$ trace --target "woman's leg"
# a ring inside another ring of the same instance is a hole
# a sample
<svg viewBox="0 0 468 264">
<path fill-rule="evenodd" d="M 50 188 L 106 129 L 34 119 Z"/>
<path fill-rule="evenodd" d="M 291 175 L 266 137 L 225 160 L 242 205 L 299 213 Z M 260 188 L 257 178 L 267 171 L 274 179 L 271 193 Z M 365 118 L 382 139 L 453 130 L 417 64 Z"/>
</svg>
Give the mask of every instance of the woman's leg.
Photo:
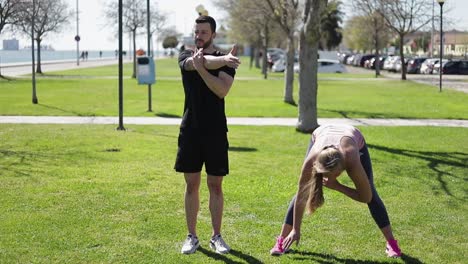
<svg viewBox="0 0 468 264">
<path fill-rule="evenodd" d="M 395 239 L 392 230 L 388 214 L 384 204 L 378 194 L 373 181 L 373 173 L 371 161 L 367 146 L 364 146 L 360 151 L 360 157 L 361 163 L 368 177 L 368 178 L 372 192 L 372 200 L 368 203 L 368 207 L 373 218 L 376 223 L 380 229 L 387 242 L 387 254 L 393 257 L 401 255 L 401 252 Z M 391 248 L 392 252 L 388 252 Z"/>
</svg>

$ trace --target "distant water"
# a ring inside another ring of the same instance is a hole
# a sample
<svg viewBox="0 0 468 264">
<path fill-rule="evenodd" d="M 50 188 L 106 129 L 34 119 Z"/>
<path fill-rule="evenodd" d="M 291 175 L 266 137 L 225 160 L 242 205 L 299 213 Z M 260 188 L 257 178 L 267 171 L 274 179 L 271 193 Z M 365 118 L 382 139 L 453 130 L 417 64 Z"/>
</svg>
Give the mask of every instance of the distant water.
<svg viewBox="0 0 468 264">
<path fill-rule="evenodd" d="M 31 50 L 24 50 L 12 51 L 0 50 L 0 64 L 15 63 L 20 63 L 22 62 L 27 63 L 31 63 L 32 57 Z M 41 50 L 41 61 L 46 61 L 69 60 L 76 60 L 77 56 L 76 50 L 72 51 L 59 51 Z M 100 58 L 99 51 L 93 51 L 89 50 L 88 53 L 88 59 L 96 59 Z M 115 51 L 102 51 L 102 58 L 115 58 Z M 36 52 L 36 61 L 37 59 L 37 50 Z M 81 50 L 80 53 L 81 56 Z"/>
</svg>

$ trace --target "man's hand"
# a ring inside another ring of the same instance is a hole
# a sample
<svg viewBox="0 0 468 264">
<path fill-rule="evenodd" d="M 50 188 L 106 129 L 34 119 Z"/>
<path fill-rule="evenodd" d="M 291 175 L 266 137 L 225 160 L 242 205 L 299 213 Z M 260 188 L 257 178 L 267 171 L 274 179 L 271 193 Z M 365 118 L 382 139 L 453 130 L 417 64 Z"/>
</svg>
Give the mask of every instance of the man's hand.
<svg viewBox="0 0 468 264">
<path fill-rule="evenodd" d="M 236 43 L 232 48 L 230 52 L 226 55 L 224 57 L 225 65 L 231 68 L 237 69 L 240 63 L 241 63 L 239 59 L 239 58 L 236 57 L 237 53 L 237 47 Z"/>
<path fill-rule="evenodd" d="M 199 49 L 196 49 L 194 55 L 192 56 L 194 69 L 198 71 L 199 70 L 203 68 L 204 68 L 204 59 L 203 48 Z"/>
</svg>

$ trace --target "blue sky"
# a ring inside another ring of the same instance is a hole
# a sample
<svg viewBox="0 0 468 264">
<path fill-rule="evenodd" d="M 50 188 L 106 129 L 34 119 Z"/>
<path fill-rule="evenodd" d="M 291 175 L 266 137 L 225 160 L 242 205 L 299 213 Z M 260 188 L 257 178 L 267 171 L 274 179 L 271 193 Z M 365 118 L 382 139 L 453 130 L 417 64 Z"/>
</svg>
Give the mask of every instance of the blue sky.
<svg viewBox="0 0 468 264">
<path fill-rule="evenodd" d="M 66 0 L 74 12 L 76 9 L 76 1 L 79 1 L 80 19 L 80 34 L 81 38 L 80 45 L 80 50 L 114 50 L 118 47 L 112 30 L 105 26 L 106 22 L 103 16 L 103 7 L 108 0 Z M 221 18 L 226 14 L 214 7 L 211 0 L 158 0 L 158 5 L 161 10 L 167 13 L 169 18 L 168 25 L 176 26 L 178 31 L 187 34 L 191 33 L 193 23 L 197 16 L 195 9 L 198 5 L 202 4 L 209 12 L 209 14 L 216 18 L 221 25 L 222 23 Z M 468 11 L 468 0 L 446 0 L 443 10 L 450 10 L 443 16 L 449 18 L 454 22 L 453 26 L 455 29 L 468 31 L 468 16 L 465 15 Z M 73 38 L 76 34 L 76 19 L 72 19 L 70 24 L 61 34 L 51 35 L 46 38 L 44 44 L 52 44 L 55 49 L 60 50 L 72 50 L 76 48 L 76 43 Z M 12 36 L 11 34 L 5 35 L 1 35 L 0 40 L 12 37 L 20 38 L 20 46 L 29 45 L 29 41 L 24 40 L 20 35 Z M 137 43 L 137 48 L 142 48 L 146 47 L 146 40 L 142 36 Z M 124 36 L 124 47 L 128 47 L 128 36 Z M 435 9 L 436 15 L 440 11 L 439 7 L 437 3 Z M 349 0 L 343 0 L 344 4 L 349 3 Z M 347 16 L 353 15 L 348 12 Z M 430 0 L 419 0 L 422 1 L 432 1 Z"/>
</svg>

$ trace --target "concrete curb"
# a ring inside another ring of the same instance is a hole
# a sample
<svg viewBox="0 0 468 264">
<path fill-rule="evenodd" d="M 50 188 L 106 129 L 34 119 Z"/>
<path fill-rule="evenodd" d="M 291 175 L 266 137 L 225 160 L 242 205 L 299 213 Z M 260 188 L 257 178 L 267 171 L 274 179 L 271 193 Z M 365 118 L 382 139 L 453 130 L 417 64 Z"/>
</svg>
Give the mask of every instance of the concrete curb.
<svg viewBox="0 0 468 264">
<path fill-rule="evenodd" d="M 468 120 L 429 119 L 380 119 L 358 118 L 354 119 L 338 118 L 319 118 L 317 123 L 322 124 L 336 123 L 347 124 L 357 126 L 426 126 L 449 127 L 461 127 L 468 128 Z M 99 124 L 103 125 L 110 124 L 119 124 L 119 117 L 88 117 L 66 116 L 0 116 L 0 124 Z M 256 118 L 232 117 L 227 120 L 229 125 L 267 126 L 296 126 L 297 118 Z M 180 125 L 181 118 L 145 117 L 124 117 L 123 122 L 129 125 Z"/>
</svg>

